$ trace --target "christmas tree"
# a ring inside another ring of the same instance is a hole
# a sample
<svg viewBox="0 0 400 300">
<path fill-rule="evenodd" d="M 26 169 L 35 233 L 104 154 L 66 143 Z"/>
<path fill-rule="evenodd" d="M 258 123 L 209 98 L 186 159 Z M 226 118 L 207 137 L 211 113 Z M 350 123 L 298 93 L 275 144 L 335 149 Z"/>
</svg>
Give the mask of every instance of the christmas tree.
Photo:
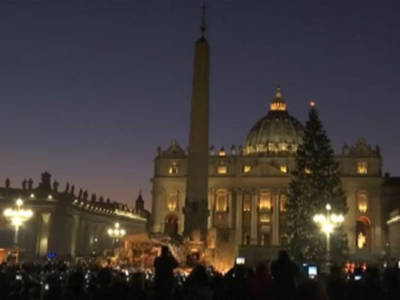
<svg viewBox="0 0 400 300">
<path fill-rule="evenodd" d="M 303 144 L 299 146 L 296 156 L 296 169 L 292 174 L 291 181 L 289 185 L 289 191 L 287 207 L 286 226 L 286 232 L 289 244 L 289 250 L 292 256 L 298 261 L 319 261 L 324 259 L 326 251 L 326 244 L 325 237 L 313 220 L 313 215 L 325 212 L 325 207 L 328 202 L 331 205 L 333 213 L 341 214 L 345 215 L 347 211 L 346 201 L 346 197 L 342 188 L 338 168 L 338 164 L 335 160 L 333 151 L 331 147 L 329 138 L 324 130 L 317 111 L 312 104 L 309 113 L 309 118 L 306 124 Z M 331 236 L 331 257 L 335 260 L 342 258 L 346 255 L 347 247 L 347 240 L 340 227 Z"/>
</svg>

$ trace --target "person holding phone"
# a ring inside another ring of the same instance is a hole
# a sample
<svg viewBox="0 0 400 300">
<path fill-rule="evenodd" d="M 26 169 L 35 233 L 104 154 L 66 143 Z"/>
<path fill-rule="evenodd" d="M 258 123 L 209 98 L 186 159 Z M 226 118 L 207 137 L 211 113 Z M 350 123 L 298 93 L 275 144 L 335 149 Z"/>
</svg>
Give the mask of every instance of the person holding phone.
<svg viewBox="0 0 400 300">
<path fill-rule="evenodd" d="M 178 263 L 176 259 L 171 255 L 167 246 L 162 246 L 161 251 L 161 255 L 154 260 L 155 276 L 155 285 L 158 295 L 158 299 L 171 299 L 174 282 L 173 270 L 178 267 Z"/>
</svg>

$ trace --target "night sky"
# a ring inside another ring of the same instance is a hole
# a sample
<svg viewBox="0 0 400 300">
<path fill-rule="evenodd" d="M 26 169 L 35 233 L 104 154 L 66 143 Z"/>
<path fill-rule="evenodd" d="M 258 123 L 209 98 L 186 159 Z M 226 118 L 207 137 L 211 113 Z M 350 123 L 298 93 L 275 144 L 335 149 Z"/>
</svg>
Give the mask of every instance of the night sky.
<svg viewBox="0 0 400 300">
<path fill-rule="evenodd" d="M 0 184 L 9 176 L 13 186 L 19 186 L 23 178 L 33 177 L 36 184 L 42 171 L 48 170 L 64 189 L 66 181 L 110 199 L 132 203 L 141 188 L 149 206 L 153 163 L 157 145 L 166 148 L 174 137 L 186 148 L 188 134 L 194 41 L 199 37 L 200 0 L 95 0 L 2 0 L 0 6 Z M 400 1 L 323 1 L 209 0 L 207 16 L 207 37 L 211 46 L 210 143 L 218 147 L 243 144 L 251 125 L 267 113 L 275 85 L 280 84 L 290 113 L 304 123 L 310 99 L 315 99 L 326 129 L 337 151 L 345 143 L 352 144 L 363 135 L 369 143 L 381 145 L 384 172 L 400 176 L 400 96 Z"/>
</svg>

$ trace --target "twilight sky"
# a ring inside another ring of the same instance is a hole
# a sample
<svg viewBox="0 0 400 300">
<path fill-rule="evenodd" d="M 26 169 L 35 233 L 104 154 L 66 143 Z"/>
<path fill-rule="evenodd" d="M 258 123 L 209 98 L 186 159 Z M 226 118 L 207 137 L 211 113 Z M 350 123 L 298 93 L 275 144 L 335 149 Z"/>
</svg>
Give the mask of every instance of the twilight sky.
<svg viewBox="0 0 400 300">
<path fill-rule="evenodd" d="M 200 0 L 1 0 L 0 5 L 0 183 L 10 176 L 12 185 L 19 186 L 24 177 L 33 177 L 36 184 L 42 171 L 47 170 L 60 182 L 62 190 L 67 182 L 112 199 L 132 203 L 141 187 L 149 207 L 153 161 L 158 144 L 165 148 L 173 137 L 187 147 L 194 42 L 199 36 Z M 290 113 L 303 122 L 306 118 L 309 99 L 315 99 L 322 120 L 336 150 L 344 143 L 352 144 L 363 135 L 371 145 L 381 145 L 384 171 L 400 176 L 400 17 L 400 1 L 370 1 L 208 0 L 207 35 L 211 46 L 210 143 L 218 147 L 243 144 L 250 127 L 266 113 L 275 86 L 280 83 Z"/>
</svg>

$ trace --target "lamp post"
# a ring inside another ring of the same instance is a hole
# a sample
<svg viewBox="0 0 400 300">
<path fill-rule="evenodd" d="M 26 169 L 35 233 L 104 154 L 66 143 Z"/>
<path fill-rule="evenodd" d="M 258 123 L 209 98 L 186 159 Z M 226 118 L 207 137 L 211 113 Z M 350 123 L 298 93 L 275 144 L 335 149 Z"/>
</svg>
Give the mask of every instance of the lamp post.
<svg viewBox="0 0 400 300">
<path fill-rule="evenodd" d="M 321 230 L 326 236 L 326 271 L 329 271 L 330 257 L 330 237 L 336 227 L 343 223 L 344 219 L 343 215 L 341 214 L 335 214 L 331 213 L 332 208 L 330 204 L 328 203 L 325 208 L 326 208 L 326 214 L 317 214 L 313 217 L 313 221 L 318 224 Z"/>
<path fill-rule="evenodd" d="M 119 239 L 126 235 L 126 230 L 120 227 L 120 224 L 117 222 L 116 221 L 113 228 L 109 228 L 107 231 L 107 234 L 112 238 L 113 242 L 113 248 L 114 250 L 114 246 L 119 240 Z"/>
<path fill-rule="evenodd" d="M 30 209 L 24 209 L 23 206 L 23 200 L 19 198 L 18 198 L 15 203 L 16 207 L 14 208 L 6 208 L 3 213 L 6 219 L 10 220 L 12 227 L 13 225 L 15 230 L 14 237 L 14 245 L 18 252 L 18 238 L 19 228 L 28 220 L 33 216 L 33 211 Z"/>
</svg>

